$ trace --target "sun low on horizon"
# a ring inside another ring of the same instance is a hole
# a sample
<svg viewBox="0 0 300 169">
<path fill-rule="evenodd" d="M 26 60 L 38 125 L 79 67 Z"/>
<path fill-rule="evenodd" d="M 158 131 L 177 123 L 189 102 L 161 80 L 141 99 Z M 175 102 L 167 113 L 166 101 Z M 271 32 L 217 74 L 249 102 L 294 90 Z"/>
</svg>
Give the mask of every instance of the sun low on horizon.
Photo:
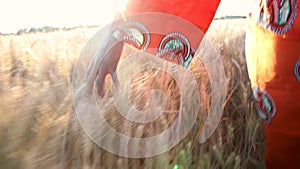
<svg viewBox="0 0 300 169">
<path fill-rule="evenodd" d="M 27 1 L 19 0 L 11 0 L 7 1 L 2 1 L 0 8 L 0 24 L 1 22 L 0 31 L 2 33 L 16 33 L 18 30 L 23 29 L 38 28 L 47 26 L 58 27 L 67 27 L 95 25 L 102 26 L 111 22 L 118 11 L 124 10 L 127 0 L 50 0 L 25 0 Z M 245 3 L 240 0 L 222 0 L 216 16 L 231 15 L 245 15 Z"/>
</svg>

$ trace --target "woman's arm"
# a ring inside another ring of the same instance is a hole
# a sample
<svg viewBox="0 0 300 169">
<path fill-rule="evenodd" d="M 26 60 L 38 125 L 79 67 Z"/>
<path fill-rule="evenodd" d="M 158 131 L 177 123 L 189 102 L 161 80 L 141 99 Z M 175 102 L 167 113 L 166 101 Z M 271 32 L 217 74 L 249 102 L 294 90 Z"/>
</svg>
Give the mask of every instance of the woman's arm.
<svg viewBox="0 0 300 169">
<path fill-rule="evenodd" d="M 145 12 L 156 12 L 169 14 L 174 15 L 188 21 L 194 25 L 203 32 L 199 36 L 189 32 L 185 34 L 193 34 L 191 37 L 187 36 L 190 41 L 192 45 L 196 49 L 200 43 L 203 36 L 206 32 L 209 26 L 213 19 L 218 6 L 221 0 L 213 0 L 209 1 L 201 0 L 194 0 L 190 1 L 180 0 L 167 1 L 157 0 L 147 0 L 143 1 L 137 0 L 129 0 L 124 14 L 129 15 L 137 14 Z M 96 79 L 97 89 L 100 96 L 103 96 L 103 85 L 106 75 L 110 74 L 115 84 L 118 78 L 113 76 L 118 64 L 123 47 L 123 42 L 117 39 L 113 35 L 113 27 L 110 33 L 106 40 L 105 47 L 100 49 L 96 54 L 92 62 L 89 66 L 87 75 L 86 82 L 88 86 L 88 94 L 91 94 L 93 87 L 95 78 Z M 178 27 L 182 29 L 180 24 L 172 23 L 172 26 L 168 25 L 167 26 L 168 22 L 160 22 L 159 18 L 155 19 L 156 27 L 158 25 L 166 25 L 166 26 L 165 29 L 173 28 Z M 152 36 L 151 43 L 150 47 L 155 47 L 157 48 L 160 41 L 154 42 L 154 36 L 150 35 Z M 144 19 L 144 23 L 148 20 L 154 20 L 153 19 Z M 121 14 L 118 14 L 116 18 L 120 18 Z M 151 26 L 154 26 L 151 21 Z"/>
</svg>

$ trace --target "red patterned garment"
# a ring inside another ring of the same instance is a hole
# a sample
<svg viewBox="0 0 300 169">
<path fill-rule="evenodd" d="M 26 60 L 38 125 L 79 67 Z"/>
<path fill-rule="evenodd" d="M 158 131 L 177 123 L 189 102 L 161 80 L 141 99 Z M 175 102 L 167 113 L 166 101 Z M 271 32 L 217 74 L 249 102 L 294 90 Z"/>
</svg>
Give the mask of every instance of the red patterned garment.
<svg viewBox="0 0 300 169">
<path fill-rule="evenodd" d="M 168 1 L 162 0 L 129 0 L 124 13 L 131 20 L 126 22 L 126 27 L 133 28 L 136 30 L 141 30 L 136 34 L 144 35 L 142 39 L 139 40 L 130 38 L 126 39 L 127 42 L 132 44 L 136 47 L 147 51 L 174 63 L 187 67 L 191 61 L 196 50 L 199 46 L 202 39 L 214 17 L 215 13 L 220 2 L 220 0 L 213 0 L 208 2 L 203 0 L 195 0 L 191 1 L 177 0 Z M 150 12 L 156 12 L 159 14 L 143 15 Z M 164 16 L 158 13 L 169 14 Z M 141 16 L 133 16 L 138 13 Z"/>
<path fill-rule="evenodd" d="M 203 34 L 206 32 L 211 22 L 214 17 L 215 13 L 220 2 L 220 0 L 210 0 L 209 2 L 204 0 L 194 0 L 190 1 L 182 0 L 174 0 L 170 1 L 164 0 L 129 0 L 126 10 L 125 14 L 133 14 L 145 12 L 160 12 L 169 14 L 177 16 L 186 20 L 190 22 L 195 25 L 202 30 Z"/>
<path fill-rule="evenodd" d="M 265 122 L 264 128 L 266 139 L 266 165 L 268 169 L 299 168 L 300 154 L 300 48 L 300 31 L 299 0 L 263 0 L 257 10 L 250 15 L 247 31 L 246 46 L 247 61 L 250 79 L 252 83 L 254 95 L 257 105 L 258 112 L 260 116 Z M 190 22 L 195 25 L 205 34 L 214 16 L 220 1 L 216 0 L 207 1 L 201 0 L 194 0 L 190 1 L 178 0 L 169 1 L 161 0 L 129 0 L 125 13 L 126 15 L 137 14 L 145 12 L 160 12 L 174 15 L 182 18 Z M 170 30 L 169 37 L 185 37 L 183 38 L 172 38 L 178 39 L 183 43 L 186 37 L 192 43 L 190 48 L 197 48 L 201 40 L 201 36 L 193 39 L 193 36 L 187 31 L 183 33 L 179 30 L 181 26 L 173 22 L 160 22 L 160 18 L 148 22 L 141 19 L 142 24 L 145 28 L 161 26 L 161 29 Z M 160 35 L 150 34 L 151 41 L 147 47 L 160 49 L 160 44 L 167 46 L 172 46 L 172 42 L 168 44 L 162 41 L 168 38 L 168 32 L 164 35 Z M 189 62 L 183 63 L 173 61 L 184 66 L 188 65 Z M 175 36 L 174 32 L 180 33 Z M 145 47 L 145 45 L 140 45 L 140 47 Z"/>
<path fill-rule="evenodd" d="M 300 63 L 300 20 L 299 9 L 300 3 L 296 0 L 267 0 L 260 3 L 260 7 L 257 12 L 253 12 L 250 16 L 247 32 L 246 43 L 246 52 L 249 74 L 254 91 L 254 96 L 256 100 L 258 112 L 261 118 L 265 121 L 264 128 L 266 140 L 266 167 L 270 169 L 281 169 L 285 168 L 294 169 L 299 168 L 300 156 L 300 71 L 299 67 Z"/>
</svg>

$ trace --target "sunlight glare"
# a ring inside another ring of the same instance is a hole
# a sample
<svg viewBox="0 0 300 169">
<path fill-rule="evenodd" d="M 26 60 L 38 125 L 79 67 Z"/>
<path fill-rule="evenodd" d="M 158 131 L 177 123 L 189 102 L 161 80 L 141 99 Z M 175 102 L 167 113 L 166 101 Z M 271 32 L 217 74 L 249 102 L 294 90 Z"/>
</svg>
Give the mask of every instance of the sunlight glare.
<svg viewBox="0 0 300 169">
<path fill-rule="evenodd" d="M 10 32 L 16 33 L 20 29 L 35 27 L 53 26 L 54 27 L 72 27 L 80 25 L 98 25 L 103 26 L 111 22 L 118 11 L 124 10 L 127 0 L 53 0 L 49 1 L 31 0 L 11 0 L 5 2 L 0 8 L 0 19 L 2 23 L 0 28 L 0 32 Z"/>
</svg>

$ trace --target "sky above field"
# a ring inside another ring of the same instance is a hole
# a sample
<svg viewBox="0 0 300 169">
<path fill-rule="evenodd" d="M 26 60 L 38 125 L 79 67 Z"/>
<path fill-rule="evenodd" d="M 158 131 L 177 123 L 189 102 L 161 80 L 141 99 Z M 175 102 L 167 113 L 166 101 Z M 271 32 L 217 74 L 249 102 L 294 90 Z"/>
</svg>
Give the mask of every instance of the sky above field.
<svg viewBox="0 0 300 169">
<path fill-rule="evenodd" d="M 0 13 L 0 33 L 16 33 L 20 29 L 35 27 L 36 28 L 47 26 L 60 27 L 72 27 L 82 25 L 104 25 L 110 22 L 117 10 L 123 9 L 127 0 L 1 0 Z M 216 17 L 228 15 L 237 15 L 246 16 L 249 10 L 249 4 L 244 3 L 252 0 L 222 0 L 217 13 Z"/>
</svg>

